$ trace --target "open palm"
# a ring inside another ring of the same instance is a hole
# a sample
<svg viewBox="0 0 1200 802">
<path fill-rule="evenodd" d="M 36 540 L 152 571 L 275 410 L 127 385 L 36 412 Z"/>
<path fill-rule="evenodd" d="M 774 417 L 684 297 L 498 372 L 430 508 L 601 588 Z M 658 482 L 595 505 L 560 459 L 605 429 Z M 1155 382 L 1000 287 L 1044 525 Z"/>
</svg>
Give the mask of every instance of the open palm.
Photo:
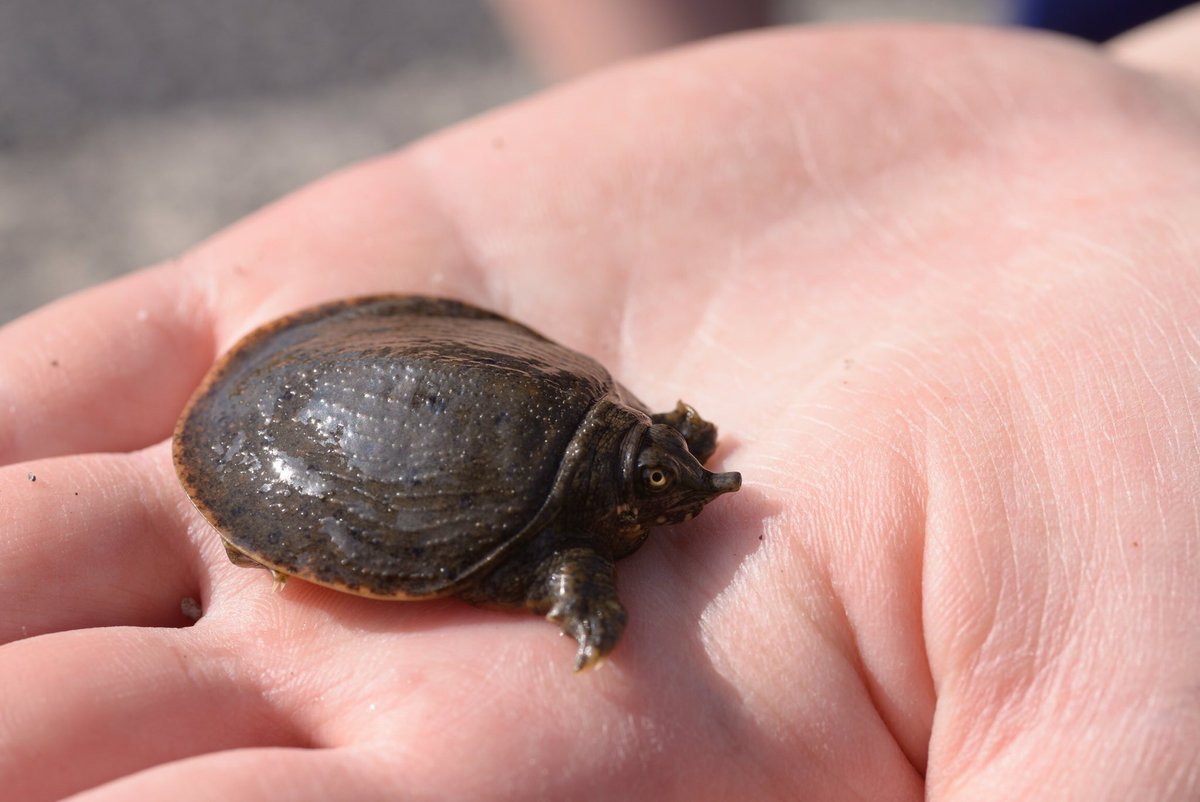
<svg viewBox="0 0 1200 802">
<path fill-rule="evenodd" d="M 712 799 L 1127 798 L 1195 794 L 1200 675 L 1200 481 L 1195 410 L 1200 407 L 1200 139 L 1192 88 L 1118 67 L 1101 52 L 1049 39 L 981 31 L 880 30 L 761 33 L 610 71 L 330 178 L 249 219 L 180 260 L 50 306 L 0 331 L 0 722 L 0 787 L 20 798 L 148 799 Z M 573 645 L 538 618 L 478 610 L 453 600 L 401 604 L 360 599 L 296 581 L 274 594 L 269 573 L 235 568 L 175 480 L 166 439 L 186 399 L 216 356 L 258 323 L 321 300 L 379 292 L 440 293 L 498 310 L 594 356 L 655 409 L 685 398 L 722 429 L 714 466 L 743 473 L 745 486 L 689 524 L 659 532 L 617 568 L 631 623 L 620 646 L 600 671 L 572 674 Z M 187 597 L 203 610 L 193 627 L 180 609 Z"/>
</svg>

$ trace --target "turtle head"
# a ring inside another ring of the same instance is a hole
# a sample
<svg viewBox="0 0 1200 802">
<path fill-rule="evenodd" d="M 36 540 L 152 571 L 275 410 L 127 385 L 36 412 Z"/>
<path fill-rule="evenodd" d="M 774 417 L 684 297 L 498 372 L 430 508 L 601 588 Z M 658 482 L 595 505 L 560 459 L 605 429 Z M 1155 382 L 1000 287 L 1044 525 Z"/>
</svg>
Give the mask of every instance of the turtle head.
<svg viewBox="0 0 1200 802">
<path fill-rule="evenodd" d="M 655 424 L 646 427 L 630 460 L 627 479 L 630 483 L 628 502 L 636 512 L 638 523 L 646 527 L 684 522 L 697 515 L 708 502 L 724 493 L 737 491 L 741 485 L 741 475 L 735 472 L 715 473 L 706 470 L 689 450 L 683 436 L 669 424 Z"/>
</svg>

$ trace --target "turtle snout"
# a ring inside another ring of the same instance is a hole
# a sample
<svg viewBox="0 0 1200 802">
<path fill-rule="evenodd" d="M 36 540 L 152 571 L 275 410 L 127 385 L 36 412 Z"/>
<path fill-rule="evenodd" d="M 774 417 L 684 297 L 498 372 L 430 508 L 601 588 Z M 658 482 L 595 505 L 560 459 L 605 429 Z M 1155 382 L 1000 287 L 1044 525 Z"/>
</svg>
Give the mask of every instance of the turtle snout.
<svg viewBox="0 0 1200 802">
<path fill-rule="evenodd" d="M 726 472 L 728 473 L 710 474 L 708 483 L 711 490 L 714 495 L 739 491 L 742 480 L 740 472 Z"/>
</svg>

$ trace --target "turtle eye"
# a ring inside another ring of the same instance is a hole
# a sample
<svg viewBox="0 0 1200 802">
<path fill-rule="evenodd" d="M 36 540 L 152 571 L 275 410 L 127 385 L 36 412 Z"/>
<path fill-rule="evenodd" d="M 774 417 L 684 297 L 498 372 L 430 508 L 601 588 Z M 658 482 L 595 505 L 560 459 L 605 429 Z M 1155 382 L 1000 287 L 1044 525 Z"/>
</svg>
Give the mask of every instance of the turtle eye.
<svg viewBox="0 0 1200 802">
<path fill-rule="evenodd" d="M 671 481 L 671 476 L 664 470 L 660 468 L 646 468 L 643 472 L 643 479 L 646 485 L 651 491 L 660 492 L 668 487 Z"/>
</svg>

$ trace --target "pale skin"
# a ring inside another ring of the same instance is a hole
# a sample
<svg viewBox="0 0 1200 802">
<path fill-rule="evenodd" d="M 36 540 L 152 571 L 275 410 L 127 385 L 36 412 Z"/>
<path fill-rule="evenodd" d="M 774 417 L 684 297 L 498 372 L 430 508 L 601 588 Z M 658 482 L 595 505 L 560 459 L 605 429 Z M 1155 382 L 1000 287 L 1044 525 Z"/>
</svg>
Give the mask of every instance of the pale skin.
<svg viewBox="0 0 1200 802">
<path fill-rule="evenodd" d="M 567 4 L 559 0 L 490 0 L 490 4 L 514 40 L 520 44 L 527 60 L 547 79 L 560 79 L 577 75 L 622 59 L 655 51 L 700 38 L 762 26 L 768 21 L 769 2 L 765 0 L 573 0 Z"/>
<path fill-rule="evenodd" d="M 1194 66 L 1200 27 L 1187 18 L 1106 51 L 1043 36 L 958 29 L 817 30 L 756 34 L 607 71 L 326 180 L 247 220 L 178 260 L 54 304 L 0 331 L 0 689 L 0 788 L 20 799 L 493 799 L 1193 799 L 1200 790 L 1200 506 L 1200 105 Z M 380 291 L 438 292 L 495 308 L 595 356 L 656 409 L 684 396 L 722 429 L 713 469 L 741 471 L 745 484 L 686 525 L 658 532 L 617 570 L 630 627 L 601 669 L 572 674 L 573 644 L 546 621 L 449 602 L 391 603 L 359 599 L 297 581 L 274 593 L 269 573 L 236 567 L 176 484 L 166 440 L 185 400 L 218 353 L 254 325 L 313 302 Z M 179 611 L 181 598 L 197 598 L 204 616 L 191 628 Z"/>
</svg>

